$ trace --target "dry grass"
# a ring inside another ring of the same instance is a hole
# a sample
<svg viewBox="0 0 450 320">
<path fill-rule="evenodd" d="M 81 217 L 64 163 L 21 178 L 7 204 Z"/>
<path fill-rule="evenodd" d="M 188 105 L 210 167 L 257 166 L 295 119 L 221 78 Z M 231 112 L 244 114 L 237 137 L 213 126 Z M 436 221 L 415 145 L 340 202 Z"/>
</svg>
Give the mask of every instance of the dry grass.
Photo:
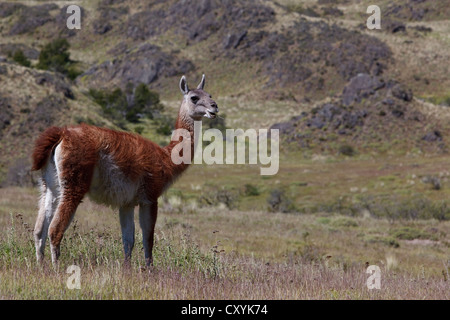
<svg viewBox="0 0 450 320">
<path fill-rule="evenodd" d="M 47 250 L 46 263 L 42 268 L 35 264 L 32 228 L 35 217 L 35 202 L 37 195 L 35 190 L 10 188 L 0 190 L 0 298 L 11 299 L 265 299 L 448 299 L 448 284 L 443 275 L 448 276 L 448 243 L 445 237 L 431 244 L 409 243 L 399 239 L 400 247 L 395 249 L 381 242 L 370 242 L 364 235 L 383 235 L 402 225 L 366 218 L 349 219 L 338 216 L 328 216 L 271 214 L 263 212 L 240 212 L 214 208 L 186 212 L 174 210 L 161 212 L 157 227 L 154 267 L 150 271 L 144 268 L 142 244 L 138 233 L 131 269 L 123 269 L 119 224 L 116 214 L 111 210 L 86 201 L 79 208 L 75 220 L 63 239 L 61 263 L 58 271 L 52 268 Z M 382 272 L 381 289 L 368 290 L 367 285 L 366 262 L 380 266 Z M 69 275 L 64 272 L 72 263 L 81 267 L 81 290 L 69 290 L 66 286 Z M 432 228 L 448 234 L 449 222 L 417 221 L 413 226 L 425 230 Z"/>
</svg>

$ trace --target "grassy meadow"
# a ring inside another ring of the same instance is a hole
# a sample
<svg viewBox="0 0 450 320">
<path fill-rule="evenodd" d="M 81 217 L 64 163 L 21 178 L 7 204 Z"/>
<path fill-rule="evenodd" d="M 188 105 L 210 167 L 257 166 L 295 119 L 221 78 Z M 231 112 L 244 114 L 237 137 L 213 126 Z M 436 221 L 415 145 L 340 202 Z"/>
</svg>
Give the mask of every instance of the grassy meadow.
<svg viewBox="0 0 450 320">
<path fill-rule="evenodd" d="M 139 223 L 136 215 L 136 242 L 130 269 L 124 269 L 122 263 L 123 256 L 118 215 L 114 210 L 94 203 L 87 199 L 81 204 L 62 244 L 61 262 L 58 268 L 52 267 L 47 243 L 45 265 L 36 265 L 32 232 L 37 212 L 38 189 L 24 188 L 0 188 L 0 299 L 448 299 L 450 222 L 425 203 L 420 206 L 414 202 L 422 196 L 446 199 L 449 190 L 444 183 L 440 190 L 433 190 L 431 183 L 419 181 L 425 173 L 439 175 L 439 158 L 420 160 L 396 159 L 383 171 L 383 163 L 360 158 L 349 160 L 305 160 L 297 163 L 286 160 L 278 175 L 269 178 L 260 176 L 258 167 L 232 166 L 193 166 L 161 200 L 156 232 L 153 269 L 145 269 Z M 217 185 L 243 185 L 246 181 L 242 176 L 243 170 L 247 171 L 247 181 L 254 169 L 253 185 L 257 191 L 233 199 L 234 209 L 226 200 L 215 206 L 201 204 L 203 199 L 194 196 L 217 192 Z M 297 207 L 303 198 L 305 206 L 293 213 L 270 212 L 267 207 L 270 188 L 282 185 Z M 391 193 L 388 213 L 376 216 L 376 207 L 361 206 L 361 193 L 379 200 Z M 366 272 L 367 265 L 377 265 L 381 271 L 381 288 L 369 290 L 366 282 L 369 276 Z M 68 289 L 67 282 L 70 276 L 66 271 L 71 264 L 81 267 L 81 289 Z M 312 206 L 312 203 L 332 203 L 339 193 L 355 206 Z M 393 194 L 405 194 L 418 213 L 414 217 L 397 198 Z M 250 203 L 259 204 L 261 209 L 251 209 Z M 290 191 L 298 191 L 296 199 Z M 304 180 L 294 182 L 300 175 Z"/>
</svg>

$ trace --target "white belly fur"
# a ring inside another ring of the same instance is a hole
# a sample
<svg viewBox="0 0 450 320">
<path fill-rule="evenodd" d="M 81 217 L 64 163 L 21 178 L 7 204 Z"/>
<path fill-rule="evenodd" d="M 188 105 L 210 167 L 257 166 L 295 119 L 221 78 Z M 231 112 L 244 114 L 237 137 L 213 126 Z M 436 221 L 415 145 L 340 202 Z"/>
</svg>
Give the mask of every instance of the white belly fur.
<svg viewBox="0 0 450 320">
<path fill-rule="evenodd" d="M 127 178 L 116 164 L 110 155 L 106 154 L 100 154 L 100 158 L 98 164 L 94 169 L 93 178 L 88 195 L 94 202 L 110 205 L 114 207 L 120 207 L 130 205 L 136 205 L 140 202 L 145 202 L 140 191 L 141 181 L 134 182 Z"/>
</svg>

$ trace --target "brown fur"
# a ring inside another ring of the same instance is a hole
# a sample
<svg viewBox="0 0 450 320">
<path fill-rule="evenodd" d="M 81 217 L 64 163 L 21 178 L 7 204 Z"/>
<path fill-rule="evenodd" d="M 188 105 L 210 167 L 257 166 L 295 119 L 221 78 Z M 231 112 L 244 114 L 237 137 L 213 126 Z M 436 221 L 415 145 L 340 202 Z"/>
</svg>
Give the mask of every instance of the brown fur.
<svg viewBox="0 0 450 320">
<path fill-rule="evenodd" d="M 32 170 L 40 170 L 44 166 L 47 161 L 50 154 L 53 150 L 55 146 L 59 143 L 62 137 L 62 133 L 63 129 L 56 127 L 50 127 L 37 139 L 32 157 L 33 162 L 32 166 Z"/>
</svg>

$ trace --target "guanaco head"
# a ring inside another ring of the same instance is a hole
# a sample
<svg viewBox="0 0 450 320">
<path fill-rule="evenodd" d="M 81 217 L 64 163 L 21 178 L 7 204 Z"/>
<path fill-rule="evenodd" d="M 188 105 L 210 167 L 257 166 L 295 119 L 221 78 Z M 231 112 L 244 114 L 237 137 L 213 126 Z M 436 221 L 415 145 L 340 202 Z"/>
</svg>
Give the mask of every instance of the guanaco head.
<svg viewBox="0 0 450 320">
<path fill-rule="evenodd" d="M 216 102 L 212 99 L 211 95 L 203 90 L 205 85 L 205 75 L 203 75 L 201 81 L 195 90 L 189 90 L 185 76 L 182 76 L 180 82 L 180 89 L 184 96 L 184 99 L 182 107 L 188 116 L 194 120 L 201 120 L 202 117 L 206 117 L 212 119 L 216 118 L 216 115 L 219 111 Z"/>
</svg>

